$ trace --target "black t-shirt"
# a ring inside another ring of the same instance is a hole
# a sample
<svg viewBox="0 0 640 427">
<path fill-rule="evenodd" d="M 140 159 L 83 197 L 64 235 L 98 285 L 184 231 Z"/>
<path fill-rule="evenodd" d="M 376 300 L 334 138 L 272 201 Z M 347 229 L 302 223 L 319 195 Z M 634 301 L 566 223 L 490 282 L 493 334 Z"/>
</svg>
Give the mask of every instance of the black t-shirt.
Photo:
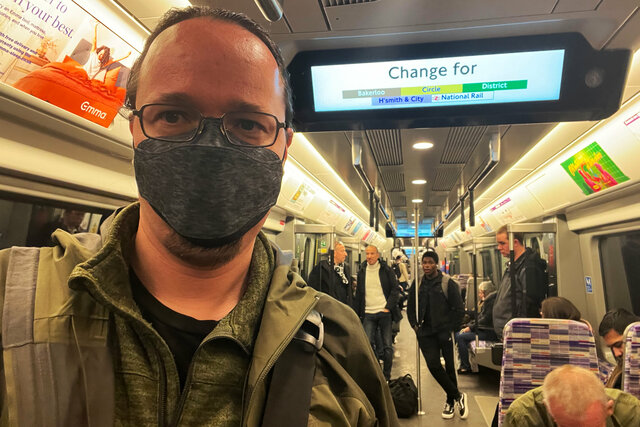
<svg viewBox="0 0 640 427">
<path fill-rule="evenodd" d="M 198 347 L 204 339 L 217 325 L 219 321 L 211 320 L 198 320 L 174 311 L 164 305 L 159 301 L 146 289 L 132 269 L 130 269 L 130 275 L 133 297 L 140 309 L 143 317 L 148 321 L 165 341 L 169 347 L 176 363 L 182 389 L 186 380 L 190 363 Z"/>
</svg>

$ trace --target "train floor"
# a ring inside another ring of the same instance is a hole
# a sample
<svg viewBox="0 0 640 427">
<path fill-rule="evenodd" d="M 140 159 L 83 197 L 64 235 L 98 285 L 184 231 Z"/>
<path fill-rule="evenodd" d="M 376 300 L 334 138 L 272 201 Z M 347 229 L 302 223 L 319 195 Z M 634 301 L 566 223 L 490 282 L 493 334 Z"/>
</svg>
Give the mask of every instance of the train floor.
<svg viewBox="0 0 640 427">
<path fill-rule="evenodd" d="M 400 425 L 408 427 L 451 427 L 456 426 L 479 427 L 490 426 L 498 400 L 499 378 L 499 372 L 481 367 L 479 374 L 462 375 L 458 376 L 459 389 L 468 394 L 469 417 L 465 420 L 460 419 L 457 412 L 453 419 L 442 419 L 441 414 L 446 398 L 445 393 L 429 372 L 422 354 L 420 360 L 420 365 L 422 397 L 422 410 L 426 413 L 422 415 L 416 415 L 408 419 L 400 419 Z M 407 320 L 405 310 L 401 324 L 400 331 L 396 338 L 395 351 L 391 378 L 396 378 L 410 373 L 417 384 L 416 361 L 416 338 Z"/>
</svg>

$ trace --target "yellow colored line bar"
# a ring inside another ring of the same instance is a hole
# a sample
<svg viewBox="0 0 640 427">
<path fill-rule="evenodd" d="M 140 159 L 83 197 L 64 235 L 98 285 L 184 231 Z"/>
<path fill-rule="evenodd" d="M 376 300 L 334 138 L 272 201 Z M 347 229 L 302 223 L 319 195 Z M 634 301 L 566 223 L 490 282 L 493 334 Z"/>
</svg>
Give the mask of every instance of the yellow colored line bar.
<svg viewBox="0 0 640 427">
<path fill-rule="evenodd" d="M 462 84 L 454 84 L 452 85 L 429 86 L 413 87 L 407 87 L 401 88 L 401 96 L 410 95 L 419 95 L 438 94 L 461 93 L 463 86 Z"/>
</svg>

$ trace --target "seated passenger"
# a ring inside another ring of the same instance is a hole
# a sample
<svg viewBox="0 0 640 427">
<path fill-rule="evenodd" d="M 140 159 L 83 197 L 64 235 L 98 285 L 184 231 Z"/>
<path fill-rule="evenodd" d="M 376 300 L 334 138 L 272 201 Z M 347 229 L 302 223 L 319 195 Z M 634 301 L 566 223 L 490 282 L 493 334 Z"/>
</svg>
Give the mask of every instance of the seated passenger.
<svg viewBox="0 0 640 427">
<path fill-rule="evenodd" d="M 475 339 L 477 334 L 480 340 L 497 341 L 498 339 L 493 328 L 493 321 L 492 314 L 496 293 L 495 288 L 492 282 L 485 281 L 480 284 L 478 290 L 478 296 L 481 304 L 478 316 L 478 324 L 473 320 L 464 327 L 460 332 L 456 334 L 456 339 L 460 360 L 460 367 L 457 372 L 460 374 L 466 374 L 471 373 L 471 366 L 469 361 L 468 344 Z"/>
<path fill-rule="evenodd" d="M 594 373 L 586 369 L 571 365 L 565 365 L 554 370 L 547 375 L 542 386 L 529 391 L 515 400 L 510 406 L 503 423 L 504 427 L 512 426 L 517 427 L 594 427 L 617 426 L 640 426 L 640 402 L 633 396 L 618 390 L 610 389 L 605 389 L 602 383 Z"/>
<path fill-rule="evenodd" d="M 622 371 L 622 366 L 624 358 L 624 330 L 632 323 L 640 321 L 640 317 L 622 308 L 608 311 L 603 318 L 599 326 L 599 334 L 604 340 L 607 346 L 610 348 L 617 363 L 616 367 L 610 376 L 606 383 L 606 387 L 621 389 Z"/>
<path fill-rule="evenodd" d="M 309 274 L 308 285 L 317 290 L 326 293 L 341 302 L 351 307 L 353 306 L 350 279 L 350 271 L 348 265 L 344 264 L 347 254 L 343 243 L 339 242 L 335 245 L 333 269 L 327 260 L 323 260 L 318 263 Z"/>
<path fill-rule="evenodd" d="M 559 297 L 558 296 L 546 298 L 541 305 L 541 318 L 560 319 L 566 319 L 570 320 L 581 321 L 581 313 L 573 303 L 564 297 Z"/>
</svg>

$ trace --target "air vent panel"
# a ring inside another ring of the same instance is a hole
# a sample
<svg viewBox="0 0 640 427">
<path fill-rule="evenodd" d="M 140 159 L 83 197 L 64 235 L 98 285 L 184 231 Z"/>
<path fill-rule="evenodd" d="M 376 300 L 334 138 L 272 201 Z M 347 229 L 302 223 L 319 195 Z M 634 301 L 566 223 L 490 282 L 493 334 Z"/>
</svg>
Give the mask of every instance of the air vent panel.
<svg viewBox="0 0 640 427">
<path fill-rule="evenodd" d="M 367 130 L 366 135 L 378 166 L 397 166 L 403 164 L 403 160 L 401 144 L 401 137 L 400 130 L 394 129 L 389 130 Z"/>
<path fill-rule="evenodd" d="M 442 206 L 445 202 L 447 198 L 447 196 L 430 196 L 427 202 L 428 207 L 429 206 Z"/>
<path fill-rule="evenodd" d="M 434 191 L 449 191 L 453 188 L 457 181 L 460 174 L 460 169 L 456 167 L 438 167 L 436 171 L 436 175 L 434 181 L 432 189 Z"/>
<path fill-rule="evenodd" d="M 405 191 L 404 173 L 400 172 L 386 172 L 382 173 L 382 177 L 386 191 L 389 192 L 401 192 Z"/>
<path fill-rule="evenodd" d="M 470 126 L 468 127 L 452 127 L 449 132 L 446 143 L 440 162 L 442 164 L 462 164 L 466 163 L 472 154 L 476 146 L 482 138 L 488 126 Z"/>
<path fill-rule="evenodd" d="M 398 194 L 390 194 L 389 196 L 391 203 L 393 207 L 402 207 L 406 206 L 406 198 L 404 195 Z"/>
</svg>

